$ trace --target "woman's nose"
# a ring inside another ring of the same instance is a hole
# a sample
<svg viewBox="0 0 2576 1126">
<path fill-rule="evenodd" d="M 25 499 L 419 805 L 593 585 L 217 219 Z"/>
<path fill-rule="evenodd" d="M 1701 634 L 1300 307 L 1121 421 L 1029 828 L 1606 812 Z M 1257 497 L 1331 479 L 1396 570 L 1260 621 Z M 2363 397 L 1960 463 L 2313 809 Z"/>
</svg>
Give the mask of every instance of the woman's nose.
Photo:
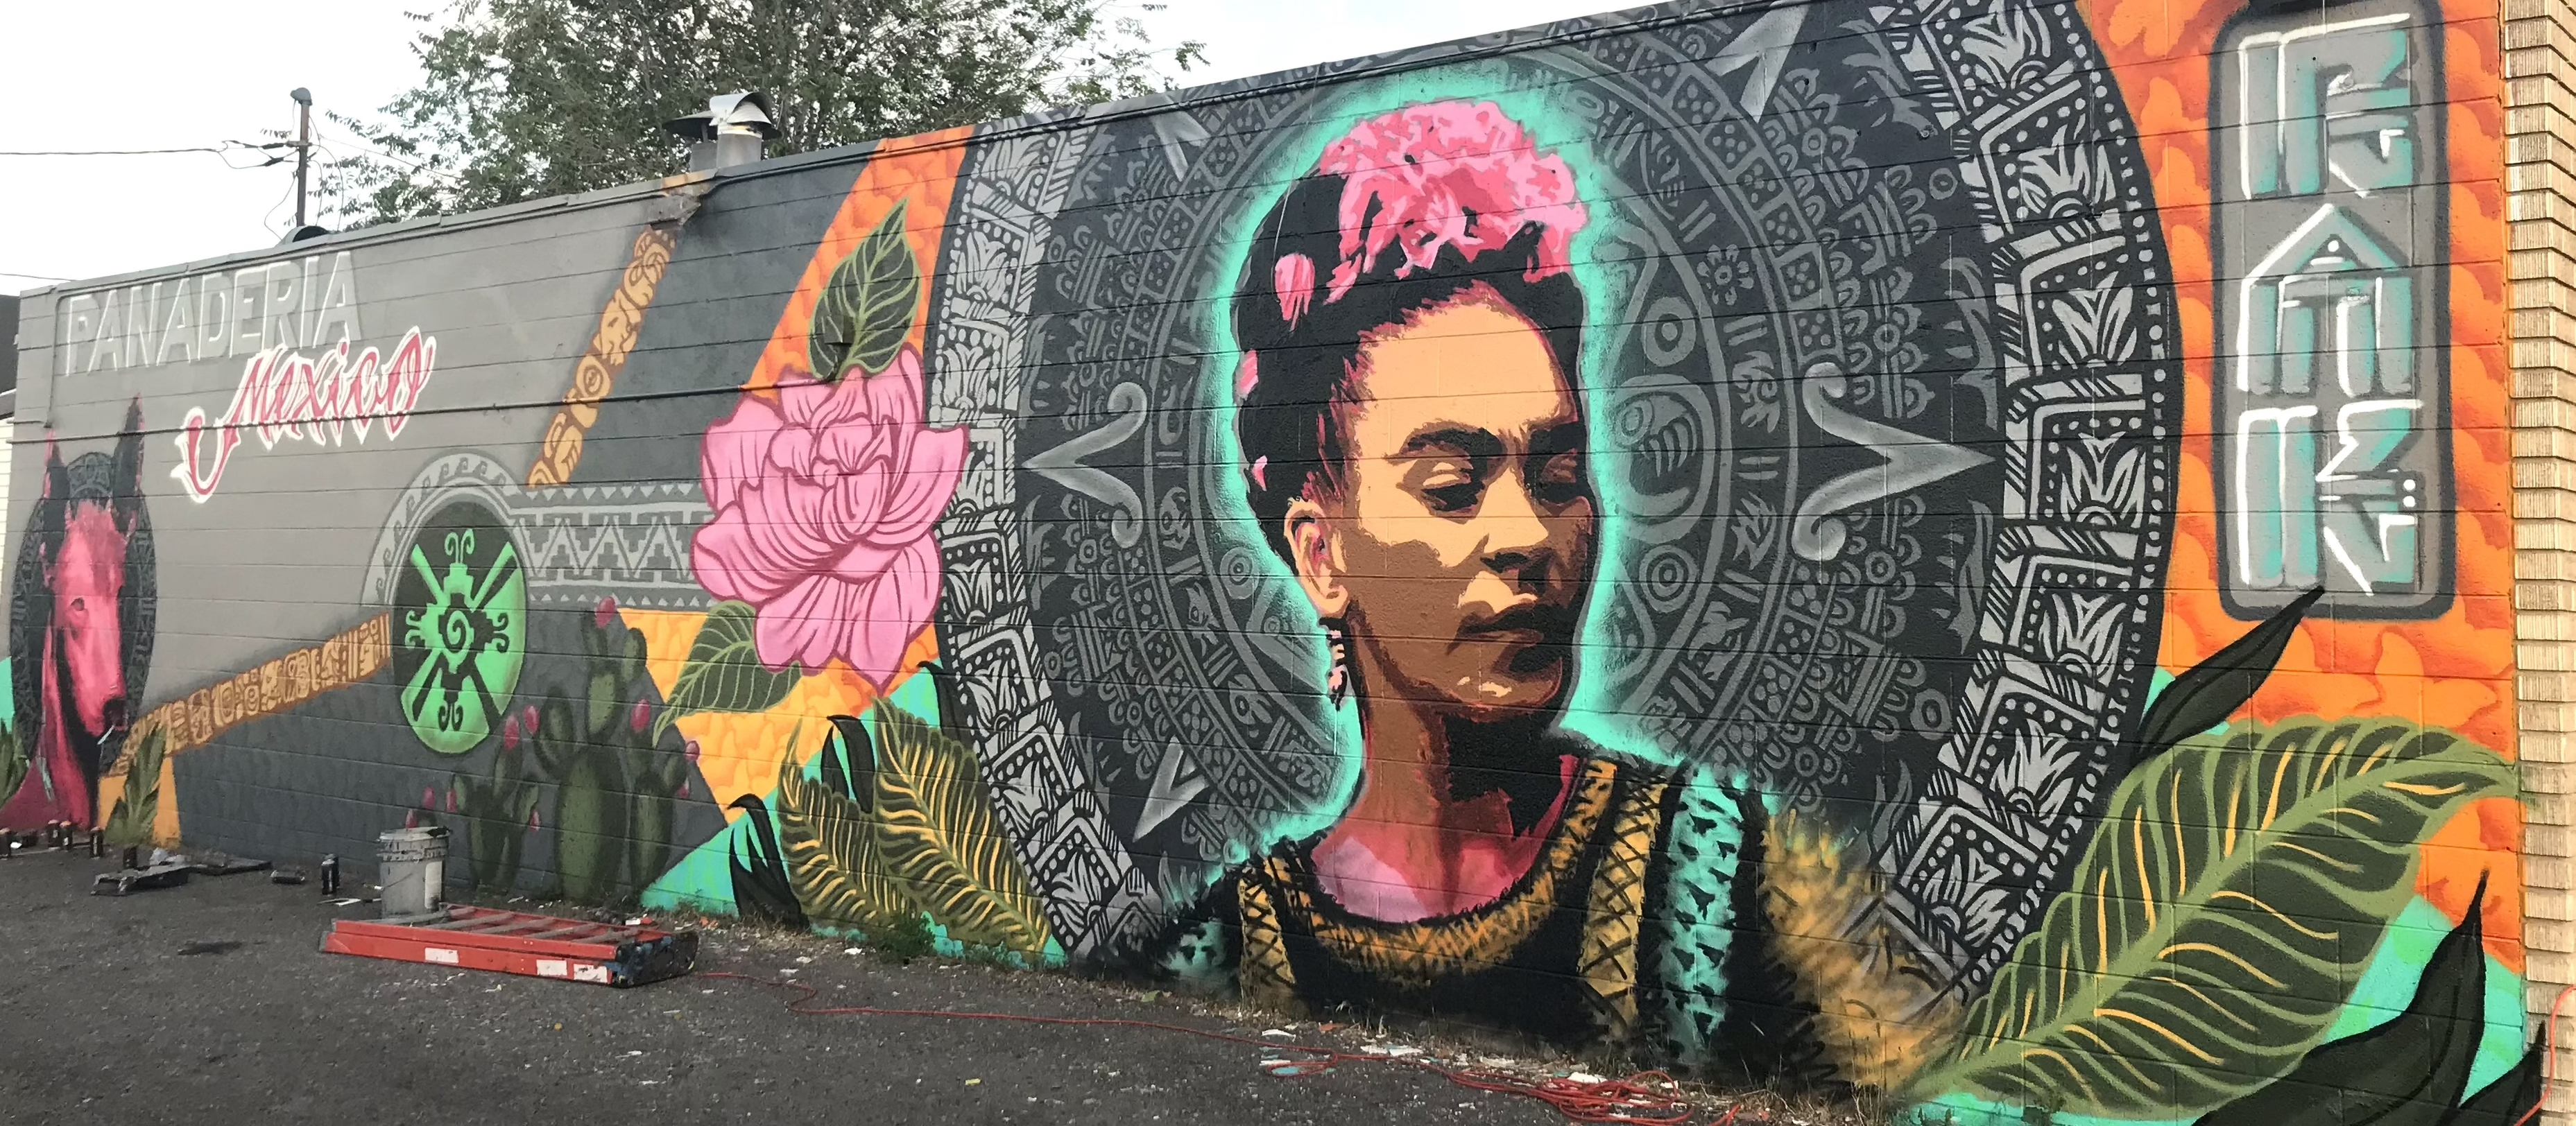
<svg viewBox="0 0 2576 1126">
<path fill-rule="evenodd" d="M 1516 474 L 1494 483 L 1477 515 L 1477 525 L 1482 537 L 1482 552 L 1486 565 L 1497 572 L 1518 573 L 1545 562 L 1551 554 L 1550 530 Z"/>
</svg>

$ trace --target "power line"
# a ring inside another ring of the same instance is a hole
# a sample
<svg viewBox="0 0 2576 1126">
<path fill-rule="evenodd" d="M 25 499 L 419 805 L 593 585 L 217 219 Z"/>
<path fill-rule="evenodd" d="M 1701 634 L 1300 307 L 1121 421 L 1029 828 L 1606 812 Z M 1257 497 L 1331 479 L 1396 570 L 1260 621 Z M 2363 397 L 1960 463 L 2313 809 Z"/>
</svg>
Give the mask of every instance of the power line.
<svg viewBox="0 0 2576 1126">
<path fill-rule="evenodd" d="M 0 270 L 0 276 L 16 277 L 42 281 L 53 281 L 58 282 L 76 280 L 71 278 L 14 271 Z"/>
<path fill-rule="evenodd" d="M 33 157 L 87 156 L 119 156 L 152 155 L 199 152 L 221 154 L 228 148 L 199 146 L 178 148 L 119 150 L 38 150 L 0 151 L 0 156 Z"/>
<path fill-rule="evenodd" d="M 338 143 L 354 149 L 363 155 L 376 157 L 402 165 L 420 174 L 453 182 L 460 177 L 460 173 L 435 167 L 419 159 L 401 156 L 373 147 L 348 133 L 340 132 L 335 135 Z M 324 135 L 323 130 L 317 126 L 317 136 Z"/>
</svg>

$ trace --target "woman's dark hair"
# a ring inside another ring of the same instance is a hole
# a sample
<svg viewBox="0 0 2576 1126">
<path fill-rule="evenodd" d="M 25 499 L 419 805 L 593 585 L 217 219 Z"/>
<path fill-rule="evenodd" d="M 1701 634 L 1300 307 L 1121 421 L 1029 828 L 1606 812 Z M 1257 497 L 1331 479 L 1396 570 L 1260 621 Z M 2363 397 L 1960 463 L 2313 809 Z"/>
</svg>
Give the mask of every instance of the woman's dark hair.
<svg viewBox="0 0 2576 1126">
<path fill-rule="evenodd" d="M 1288 505 L 1313 487 L 1336 488 L 1347 446 L 1345 427 L 1362 348 L 1374 335 L 1461 300 L 1496 300 L 1540 329 L 1561 375 L 1577 384 L 1585 299 L 1564 259 L 1568 242 L 1585 219 L 1561 160 L 1530 149 L 1517 126 L 1491 106 L 1443 103 L 1374 118 L 1327 152 L 1324 168 L 1293 183 L 1256 228 L 1231 304 L 1231 327 L 1243 359 L 1236 375 L 1236 423 L 1251 508 L 1281 558 L 1290 556 L 1283 525 Z M 1461 118 L 1481 128 L 1470 138 L 1459 138 Z"/>
</svg>

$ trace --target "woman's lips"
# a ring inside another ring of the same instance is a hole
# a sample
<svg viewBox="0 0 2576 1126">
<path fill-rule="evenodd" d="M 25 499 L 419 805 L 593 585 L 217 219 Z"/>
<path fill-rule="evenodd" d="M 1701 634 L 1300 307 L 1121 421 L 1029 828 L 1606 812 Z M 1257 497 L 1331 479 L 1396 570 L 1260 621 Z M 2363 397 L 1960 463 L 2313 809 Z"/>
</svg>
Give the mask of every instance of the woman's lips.
<svg viewBox="0 0 2576 1126">
<path fill-rule="evenodd" d="M 1573 615 L 1564 608 L 1545 604 L 1532 603 L 1512 607 L 1490 616 L 1470 619 L 1461 632 L 1461 640 L 1520 646 L 1530 646 L 1567 643 L 1573 633 Z"/>
</svg>

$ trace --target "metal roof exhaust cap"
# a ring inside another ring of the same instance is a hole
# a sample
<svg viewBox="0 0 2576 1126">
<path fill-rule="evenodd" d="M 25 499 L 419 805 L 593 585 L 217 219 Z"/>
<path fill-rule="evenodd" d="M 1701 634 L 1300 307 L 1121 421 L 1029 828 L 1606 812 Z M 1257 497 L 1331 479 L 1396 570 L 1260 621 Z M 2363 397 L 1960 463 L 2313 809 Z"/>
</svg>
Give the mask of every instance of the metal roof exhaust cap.
<svg viewBox="0 0 2576 1126">
<path fill-rule="evenodd" d="M 762 160 L 766 141 L 780 135 L 771 118 L 772 107 L 768 98 L 760 92 L 739 91 L 710 98 L 708 110 L 663 123 L 666 131 L 692 141 L 688 165 L 689 172 L 709 171 Z"/>
</svg>

